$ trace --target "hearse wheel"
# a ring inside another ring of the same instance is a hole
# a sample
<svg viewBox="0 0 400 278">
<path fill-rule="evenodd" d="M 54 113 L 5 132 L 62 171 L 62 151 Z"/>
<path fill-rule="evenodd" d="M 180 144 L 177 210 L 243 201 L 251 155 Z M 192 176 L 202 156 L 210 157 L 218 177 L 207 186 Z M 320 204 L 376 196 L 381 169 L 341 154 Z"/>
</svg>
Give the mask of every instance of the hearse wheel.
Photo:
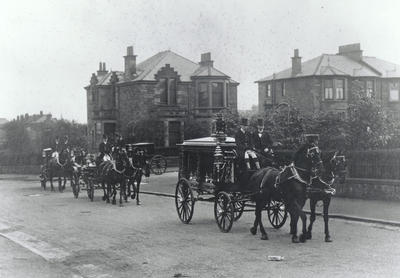
<svg viewBox="0 0 400 278">
<path fill-rule="evenodd" d="M 282 227 L 285 223 L 287 218 L 287 212 L 286 207 L 283 201 L 281 201 L 271 200 L 267 206 L 268 218 L 272 226 L 277 229 Z"/>
<path fill-rule="evenodd" d="M 215 200 L 214 207 L 214 211 L 215 219 L 219 228 L 222 232 L 229 232 L 232 226 L 234 219 L 234 206 L 229 195 L 225 192 L 221 191 L 222 192 L 219 192 Z"/>
<path fill-rule="evenodd" d="M 179 218 L 183 223 L 188 224 L 191 220 L 193 215 L 194 207 L 195 202 L 193 192 L 190 186 L 190 182 L 185 179 L 181 179 L 177 184 L 176 188 L 175 197 L 175 202 L 177 211 Z"/>
</svg>

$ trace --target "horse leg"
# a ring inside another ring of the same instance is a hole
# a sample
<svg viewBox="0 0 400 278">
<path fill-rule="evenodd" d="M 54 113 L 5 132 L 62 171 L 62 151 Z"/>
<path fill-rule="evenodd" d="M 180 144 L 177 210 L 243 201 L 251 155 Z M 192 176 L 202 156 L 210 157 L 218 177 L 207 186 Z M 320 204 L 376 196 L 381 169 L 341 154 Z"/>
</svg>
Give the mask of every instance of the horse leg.
<svg viewBox="0 0 400 278">
<path fill-rule="evenodd" d="M 265 201 L 261 201 L 259 206 L 258 211 L 257 210 L 259 221 L 260 231 L 262 235 L 261 234 L 261 239 L 264 240 L 268 240 L 268 236 L 266 232 L 262 223 L 262 212 L 266 205 L 266 203 Z"/>
<path fill-rule="evenodd" d="M 250 231 L 252 235 L 256 235 L 257 231 L 258 223 L 259 223 L 258 212 L 259 205 L 257 204 L 261 201 L 257 200 L 256 201 L 255 216 L 255 220 L 253 225 L 254 226 L 250 228 Z"/>
<path fill-rule="evenodd" d="M 300 242 L 304 243 L 306 241 L 307 225 L 307 218 L 305 213 L 302 209 L 304 205 L 305 201 L 305 198 L 303 203 L 302 201 L 302 205 L 301 205 L 296 202 L 299 215 L 302 221 L 302 233 L 299 237 Z"/>
<path fill-rule="evenodd" d="M 139 197 L 140 185 L 142 177 L 142 176 L 141 172 L 139 176 L 137 179 L 136 194 L 136 199 L 137 205 L 140 205 L 141 203 Z"/>
<path fill-rule="evenodd" d="M 316 218 L 316 214 L 315 212 L 317 201 L 316 199 L 312 198 L 310 198 L 310 210 L 311 212 L 310 217 L 310 221 L 306 235 L 306 239 L 312 239 L 312 230 L 313 224 Z"/>
<path fill-rule="evenodd" d="M 331 199 L 331 197 L 329 196 L 325 198 L 324 197 L 323 204 L 323 213 L 325 228 L 325 242 L 332 242 L 331 238 L 330 238 L 328 222 L 329 220 L 329 214 L 328 216 L 329 207 Z"/>
<path fill-rule="evenodd" d="M 60 192 L 64 191 L 62 189 L 62 179 L 60 175 L 58 178 L 58 184 L 59 192 Z"/>
<path fill-rule="evenodd" d="M 124 186 L 125 182 L 123 180 L 121 183 L 120 181 L 120 185 L 119 198 L 120 196 L 119 201 L 119 205 L 122 206 L 123 204 L 123 197 L 125 194 L 125 184 Z"/>
<path fill-rule="evenodd" d="M 51 187 L 51 191 L 54 192 L 55 191 L 53 185 L 53 176 L 51 175 L 49 175 L 49 179 Z"/>
<path fill-rule="evenodd" d="M 288 208 L 290 215 L 291 219 L 290 224 L 290 233 L 292 236 L 292 243 L 299 243 L 299 240 L 297 234 L 297 225 L 299 217 L 297 210 L 294 209 L 294 204 L 290 204 Z"/>
<path fill-rule="evenodd" d="M 112 188 L 112 204 L 115 205 L 116 203 L 116 183 L 113 183 Z"/>
<path fill-rule="evenodd" d="M 101 182 L 101 183 L 103 191 L 103 195 L 102 200 L 105 201 L 108 199 L 107 196 L 106 187 L 104 181 Z"/>
<path fill-rule="evenodd" d="M 107 193 L 107 198 L 106 202 L 109 203 L 110 203 L 111 191 L 111 185 L 108 181 L 107 184 L 107 191 L 106 195 Z"/>
</svg>

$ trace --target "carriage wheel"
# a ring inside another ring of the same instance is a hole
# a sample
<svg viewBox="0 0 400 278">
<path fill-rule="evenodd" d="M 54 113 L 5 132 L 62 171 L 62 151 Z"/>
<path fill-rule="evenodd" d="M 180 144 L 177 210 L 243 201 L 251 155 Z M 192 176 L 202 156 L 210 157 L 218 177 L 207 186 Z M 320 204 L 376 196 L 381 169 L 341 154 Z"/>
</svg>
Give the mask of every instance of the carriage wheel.
<svg viewBox="0 0 400 278">
<path fill-rule="evenodd" d="M 179 218 L 183 223 L 188 224 L 191 220 L 193 215 L 194 207 L 195 202 L 193 192 L 188 181 L 184 179 L 181 179 L 178 183 L 176 187 L 175 198 L 175 202 L 177 211 Z"/>
<path fill-rule="evenodd" d="M 92 200 L 93 202 L 94 194 L 94 185 L 92 180 L 90 179 L 88 180 L 87 189 L 87 194 L 91 202 Z"/>
<path fill-rule="evenodd" d="M 267 206 L 268 218 L 272 226 L 277 229 L 282 227 L 285 223 L 287 218 L 287 212 L 286 207 L 283 201 L 279 201 L 271 200 Z"/>
<path fill-rule="evenodd" d="M 239 220 L 243 213 L 245 206 L 245 202 L 243 201 L 237 201 L 235 202 L 234 203 L 234 221 L 235 221 Z"/>
<path fill-rule="evenodd" d="M 75 198 L 78 198 L 80 190 L 80 185 L 79 176 L 75 173 L 74 173 L 71 179 L 71 184 L 73 192 Z"/>
<path fill-rule="evenodd" d="M 154 155 L 150 161 L 150 166 L 151 172 L 155 174 L 156 175 L 160 175 L 164 173 L 165 173 L 167 166 L 167 161 L 165 157 L 161 155 Z"/>
<path fill-rule="evenodd" d="M 220 192 L 215 200 L 214 207 L 214 213 L 217 224 L 219 228 L 222 232 L 229 232 L 232 226 L 234 219 L 234 205 L 231 200 L 230 196 L 225 192 Z"/>
</svg>

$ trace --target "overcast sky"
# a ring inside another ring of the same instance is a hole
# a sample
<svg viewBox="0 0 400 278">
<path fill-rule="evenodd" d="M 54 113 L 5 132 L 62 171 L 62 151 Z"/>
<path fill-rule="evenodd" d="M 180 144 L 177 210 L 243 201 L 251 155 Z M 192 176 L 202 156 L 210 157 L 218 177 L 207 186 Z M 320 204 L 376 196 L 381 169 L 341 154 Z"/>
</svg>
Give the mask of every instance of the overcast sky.
<svg viewBox="0 0 400 278">
<path fill-rule="evenodd" d="M 128 45 L 133 45 L 139 62 L 161 51 L 169 49 L 196 62 L 200 60 L 200 53 L 211 52 L 215 67 L 240 82 L 238 100 L 240 109 L 246 109 L 257 103 L 257 87 L 254 81 L 290 66 L 294 48 L 298 48 L 304 61 L 324 53 L 336 53 L 339 45 L 360 42 L 365 55 L 374 56 L 400 64 L 400 1 L 337 1 L 265 1 L 225 1 L 151 0 L 135 1 L 86 1 L 82 0 L 52 1 L 14 1 L 3 2 L 0 12 L 0 60 L 1 64 L 0 117 L 11 119 L 22 113 L 37 113 L 41 110 L 54 116 L 86 123 L 86 103 L 84 86 L 88 84 L 91 74 L 97 70 L 99 61 L 105 61 L 108 69 L 123 70 L 123 56 Z"/>
</svg>

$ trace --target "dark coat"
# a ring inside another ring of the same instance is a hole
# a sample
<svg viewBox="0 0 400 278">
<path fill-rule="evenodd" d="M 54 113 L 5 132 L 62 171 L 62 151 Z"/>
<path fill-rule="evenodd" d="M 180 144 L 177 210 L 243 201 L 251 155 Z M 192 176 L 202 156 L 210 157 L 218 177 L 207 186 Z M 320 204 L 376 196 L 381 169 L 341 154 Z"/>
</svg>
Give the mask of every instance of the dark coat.
<svg viewBox="0 0 400 278">
<path fill-rule="evenodd" d="M 53 152 L 56 152 L 60 153 L 61 151 L 61 144 L 59 143 L 54 143 L 53 148 Z"/>
<path fill-rule="evenodd" d="M 271 148 L 273 143 L 269 135 L 266 131 L 263 131 L 261 137 L 259 135 L 258 131 L 253 133 L 253 143 L 256 150 L 260 152 L 263 152 L 265 148 Z"/>
<path fill-rule="evenodd" d="M 236 147 L 237 152 L 240 157 L 244 156 L 245 151 L 249 149 L 253 149 L 254 147 L 252 140 L 252 138 L 251 133 L 250 133 L 246 131 L 244 133 L 240 130 L 239 129 L 235 135 L 235 140 L 237 148 Z"/>
<path fill-rule="evenodd" d="M 107 142 L 108 143 L 101 142 L 99 146 L 99 152 L 102 154 L 106 154 L 110 155 L 111 154 L 111 150 L 112 148 L 111 144 Z"/>
</svg>

